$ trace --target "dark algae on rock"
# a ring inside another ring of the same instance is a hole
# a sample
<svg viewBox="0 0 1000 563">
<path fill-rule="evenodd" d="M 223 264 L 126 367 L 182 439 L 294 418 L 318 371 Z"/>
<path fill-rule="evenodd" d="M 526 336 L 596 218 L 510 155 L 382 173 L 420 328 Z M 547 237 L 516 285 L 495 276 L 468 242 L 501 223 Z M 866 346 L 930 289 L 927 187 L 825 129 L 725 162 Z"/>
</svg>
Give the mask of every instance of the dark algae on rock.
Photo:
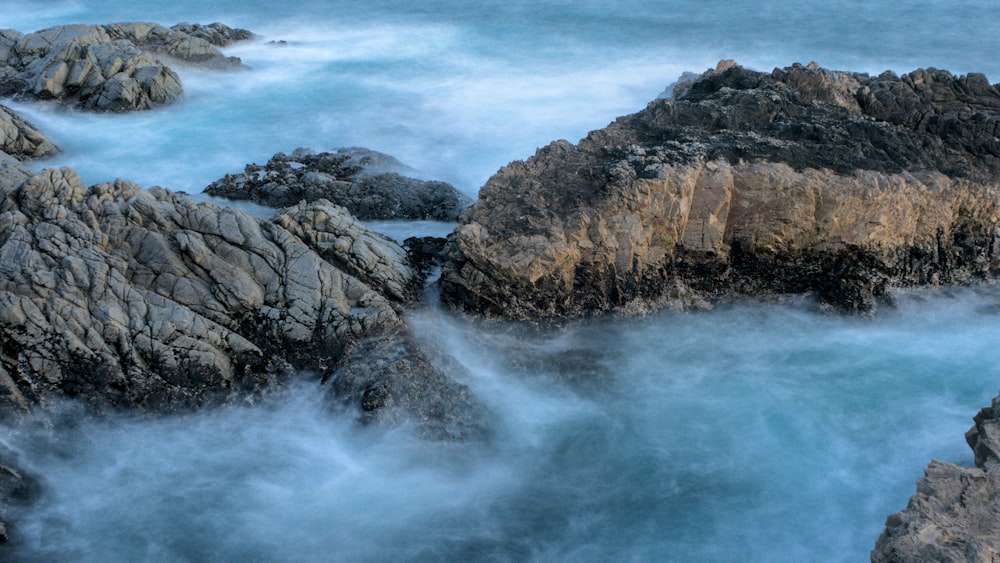
<svg viewBox="0 0 1000 563">
<path fill-rule="evenodd" d="M 1000 147 L 995 134 L 1000 118 L 1000 92 L 981 75 L 955 76 L 942 70 L 919 70 L 901 77 L 888 73 L 875 77 L 799 65 L 762 74 L 728 62 L 675 89 L 672 98 L 655 100 L 639 113 L 623 117 L 575 144 L 557 140 L 525 161 L 511 163 L 490 179 L 450 240 L 441 285 L 444 300 L 462 310 L 512 318 L 569 317 L 605 311 L 641 312 L 669 305 L 698 306 L 722 296 L 808 293 L 837 310 L 870 313 L 893 287 L 977 282 L 990 278 L 1000 265 L 1000 189 L 995 181 Z"/>
</svg>

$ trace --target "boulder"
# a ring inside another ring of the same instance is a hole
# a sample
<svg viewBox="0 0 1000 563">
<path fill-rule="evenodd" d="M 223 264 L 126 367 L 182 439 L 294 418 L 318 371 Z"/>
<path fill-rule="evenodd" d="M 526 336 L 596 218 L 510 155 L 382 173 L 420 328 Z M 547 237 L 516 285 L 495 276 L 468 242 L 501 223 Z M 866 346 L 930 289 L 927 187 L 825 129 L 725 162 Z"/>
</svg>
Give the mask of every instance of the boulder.
<svg viewBox="0 0 1000 563">
<path fill-rule="evenodd" d="M 189 197 L 158 188 L 144 190 L 125 180 L 85 187 L 74 171 L 49 169 L 0 194 L 0 403 L 7 418 L 16 420 L 61 399 L 74 398 L 96 413 L 116 409 L 167 412 L 251 397 L 283 380 L 291 367 L 318 372 L 337 361 L 352 343 L 403 327 L 394 307 L 411 296 L 417 273 L 402 259 L 404 251 L 388 239 L 367 231 L 342 209 L 322 201 L 290 210 L 268 223 L 227 208 L 193 202 Z M 339 267 L 321 257 L 336 254 Z"/>
<path fill-rule="evenodd" d="M 248 164 L 241 174 L 229 174 L 206 187 L 205 194 L 238 200 L 248 200 L 271 207 L 284 207 L 307 201 L 326 199 L 346 208 L 361 220 L 379 220 L 394 219 L 454 221 L 471 201 L 449 183 L 419 180 L 400 175 L 397 171 L 405 167 L 390 156 L 365 149 L 341 149 L 335 152 L 316 153 L 300 148 L 290 155 L 279 153 L 273 156 L 266 165 Z"/>
<path fill-rule="evenodd" d="M 799 65 L 762 74 L 728 62 L 675 90 L 673 98 L 653 100 L 642 112 L 623 117 L 575 144 L 556 141 L 525 161 L 512 162 L 490 179 L 449 240 L 441 283 L 442 299 L 460 310 L 518 319 L 570 317 L 608 311 L 635 313 L 671 305 L 701 306 L 733 294 L 768 296 L 807 292 L 836 310 L 871 313 L 893 287 L 977 282 L 991 277 L 1000 267 L 1000 144 L 995 133 L 1000 122 L 1000 92 L 978 75 L 958 77 L 936 70 L 920 70 L 900 78 L 885 74 L 875 77 Z"/>
<path fill-rule="evenodd" d="M 0 105 L 0 151 L 15 158 L 22 160 L 51 156 L 58 153 L 58 148 L 31 124 L 6 106 Z"/>
<path fill-rule="evenodd" d="M 227 57 L 205 39 L 150 23 L 118 23 L 107 25 L 68 25 L 54 27 L 25 35 L 12 30 L 0 30 L 0 95 L 65 102 L 86 110 L 115 112 L 147 109 L 172 102 L 183 93 L 182 85 L 176 73 L 156 57 L 163 57 L 175 61 L 214 68 L 240 68 L 239 59 Z"/>
<path fill-rule="evenodd" d="M 887 518 L 886 526 L 871 554 L 872 563 L 923 561 L 989 563 L 1000 559 L 1000 396 L 974 418 L 975 424 L 965 436 L 975 455 L 976 468 L 962 467 L 933 459 L 925 471 L 925 476 L 917 480 L 917 492 L 910 500 L 906 509 Z"/>
</svg>

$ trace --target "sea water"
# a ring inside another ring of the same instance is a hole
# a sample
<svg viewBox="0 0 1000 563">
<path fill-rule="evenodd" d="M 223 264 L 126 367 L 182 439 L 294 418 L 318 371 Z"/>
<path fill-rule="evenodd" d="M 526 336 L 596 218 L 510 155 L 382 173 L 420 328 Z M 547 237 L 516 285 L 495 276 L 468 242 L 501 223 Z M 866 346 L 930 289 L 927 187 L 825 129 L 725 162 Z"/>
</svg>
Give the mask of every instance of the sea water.
<svg viewBox="0 0 1000 563">
<path fill-rule="evenodd" d="M 20 452 L 25 466 L 46 478 L 42 501 L 14 519 L 24 543 L 15 556 L 26 561 L 626 560 L 687 561 L 863 561 L 889 514 L 903 508 L 930 458 L 970 465 L 973 459 L 962 437 L 976 411 L 1000 391 L 1000 290 L 988 288 L 900 294 L 898 308 L 869 319 L 825 317 L 807 303 L 729 303 L 712 311 L 591 320 L 550 329 L 463 319 L 435 308 L 409 314 L 407 321 L 469 368 L 466 383 L 491 413 L 495 435 L 485 442 L 445 444 L 422 442 L 408 429 L 360 428 L 351 412 L 331 411 L 308 380 L 254 407 L 231 407 L 181 417 L 84 421 L 66 428 L 6 431 L 2 439 Z M 305 2 L 4 0 L 0 26 L 27 32 L 58 24 L 130 21 L 222 23 L 255 31 L 260 39 L 225 49 L 251 69 L 224 74 L 179 67 L 186 94 L 180 102 L 148 113 L 89 115 L 47 104 L 10 102 L 63 148 L 61 155 L 30 166 L 73 166 L 89 185 L 119 177 L 199 195 L 205 184 L 282 151 L 363 146 L 395 155 L 422 177 L 449 181 L 471 196 L 500 167 L 557 138 L 576 140 L 620 115 L 639 110 L 684 71 L 701 71 L 728 57 L 759 71 L 799 62 L 873 73 L 932 66 L 1000 78 L 1000 6 L 992 2 L 627 2 L 553 1 Z M 448 232 L 447 224 L 378 224 L 392 236 Z"/>
</svg>

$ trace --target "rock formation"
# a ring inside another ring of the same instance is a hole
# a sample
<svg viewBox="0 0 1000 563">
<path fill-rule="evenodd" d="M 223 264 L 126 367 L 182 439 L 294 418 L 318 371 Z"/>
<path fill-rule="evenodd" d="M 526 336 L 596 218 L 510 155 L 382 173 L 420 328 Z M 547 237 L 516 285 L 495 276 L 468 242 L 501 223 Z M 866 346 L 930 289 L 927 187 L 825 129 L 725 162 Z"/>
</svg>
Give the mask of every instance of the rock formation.
<svg viewBox="0 0 1000 563">
<path fill-rule="evenodd" d="M 192 37 L 203 39 L 213 46 L 220 47 L 226 47 L 238 42 L 249 41 L 255 39 L 255 35 L 250 31 L 243 29 L 235 29 L 218 22 L 205 25 L 195 23 L 193 24 L 184 22 L 173 26 L 169 29 L 187 34 Z"/>
<path fill-rule="evenodd" d="M 72 169 L 48 170 L 3 193 L 0 203 L 0 396 L 7 415 L 23 414 L 56 398 L 77 397 L 98 411 L 119 407 L 163 412 L 225 400 L 260 390 L 282 374 L 282 366 L 317 369 L 336 361 L 351 342 L 403 326 L 390 301 L 405 299 L 416 280 L 414 270 L 398 259 L 404 252 L 390 240 L 366 231 L 342 210 L 323 201 L 290 210 L 274 223 L 260 221 L 233 210 L 191 201 L 185 196 L 160 189 L 144 190 L 124 180 L 85 188 Z M 302 238 L 312 241 L 325 253 L 340 252 L 342 270 L 319 256 Z M 298 236 L 279 225 L 293 221 Z"/>
<path fill-rule="evenodd" d="M 906 509 L 887 518 L 886 526 L 871 555 L 873 563 L 925 561 L 964 563 L 990 563 L 1000 559 L 1000 395 L 974 418 L 975 424 L 965 436 L 975 455 L 976 468 L 967 468 L 935 460 L 930 463 L 923 478 L 917 480 L 917 492 L 911 499 Z"/>
<path fill-rule="evenodd" d="M 335 152 L 314 153 L 304 149 L 298 149 L 290 155 L 279 153 L 273 156 L 266 165 L 248 164 L 242 174 L 227 175 L 208 186 L 204 191 L 213 196 L 252 201 L 271 207 L 282 207 L 319 199 L 327 199 L 346 208 L 354 215 L 363 220 L 397 219 L 454 221 L 471 201 L 449 183 L 418 180 L 400 175 L 397 171 L 404 166 L 388 155 L 362 149 L 342 149 Z"/>
<path fill-rule="evenodd" d="M 42 134 L 31 124 L 25 120 L 12 110 L 0 104 L 0 152 L 7 154 L 21 160 L 46 157 L 58 153 L 58 148 Z"/>
<path fill-rule="evenodd" d="M 361 421 L 366 424 L 376 422 L 392 426 L 413 425 L 421 436 L 436 440 L 461 440 L 486 438 L 490 432 L 490 425 L 485 411 L 466 386 L 455 379 L 465 373 L 464 368 L 425 339 L 419 343 L 409 331 L 399 331 L 371 338 L 352 347 L 338 366 L 327 374 L 328 388 L 333 400 L 352 406 L 361 405 Z"/>
<path fill-rule="evenodd" d="M 768 73 L 754 72 L 728 62 L 675 89 L 673 98 L 652 101 L 643 111 L 619 119 L 574 145 L 561 140 L 539 150 L 531 159 L 510 164 L 490 179 L 451 237 L 441 283 L 443 300 L 462 310 L 515 318 L 575 316 L 604 311 L 639 312 L 670 304 L 701 305 L 714 298 L 734 294 L 773 295 L 808 292 L 841 311 L 871 312 L 892 287 L 973 282 L 990 277 L 1000 266 L 1000 189 L 995 179 L 1000 171 L 1000 92 L 981 75 L 955 76 L 941 70 L 920 70 L 899 78 L 889 72 L 876 77 L 797 65 Z"/>
<path fill-rule="evenodd" d="M 158 56 L 185 63 L 218 68 L 239 68 L 241 61 L 223 55 L 217 48 L 201 37 L 149 23 L 120 23 L 107 25 L 69 25 L 50 28 L 25 35 L 13 30 L 0 30 L 0 96 L 62 101 L 83 109 L 98 111 L 126 111 L 147 109 L 175 101 L 182 93 L 182 85 L 176 73 L 157 58 Z"/>
</svg>

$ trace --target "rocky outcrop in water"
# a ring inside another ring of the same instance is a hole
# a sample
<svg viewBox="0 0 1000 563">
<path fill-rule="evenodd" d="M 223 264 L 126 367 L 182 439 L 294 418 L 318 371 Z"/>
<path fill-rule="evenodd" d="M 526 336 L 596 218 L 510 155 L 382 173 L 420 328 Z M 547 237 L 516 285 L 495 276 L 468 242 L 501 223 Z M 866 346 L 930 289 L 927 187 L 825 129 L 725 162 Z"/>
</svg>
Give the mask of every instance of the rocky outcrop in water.
<svg viewBox="0 0 1000 563">
<path fill-rule="evenodd" d="M 838 310 L 868 312 L 896 286 L 966 283 L 989 278 L 1000 266 L 1000 189 L 995 179 L 1000 171 L 1000 92 L 979 75 L 956 77 L 942 70 L 920 70 L 902 77 L 887 73 L 874 77 L 798 65 L 769 73 L 753 72 L 730 62 L 674 89 L 674 98 L 653 101 L 641 112 L 621 118 L 574 145 L 561 140 L 539 150 L 533 158 L 508 165 L 491 178 L 451 239 L 441 284 L 443 300 L 462 310 L 515 318 L 564 317 L 607 311 L 639 312 L 673 304 L 694 305 L 732 294 L 773 295 L 809 292 Z"/>
<path fill-rule="evenodd" d="M 245 29 L 233 28 L 221 23 L 217 22 L 206 25 L 195 23 L 193 24 L 184 22 L 173 26 L 169 29 L 187 34 L 192 37 L 203 39 L 213 46 L 220 47 L 226 47 L 238 42 L 250 41 L 256 38 L 255 34 Z"/>
<path fill-rule="evenodd" d="M 143 190 L 125 180 L 85 187 L 72 169 L 46 170 L 16 187 L 4 187 L 0 206 L 0 400 L 9 419 L 60 398 L 77 398 L 97 411 L 122 408 L 161 412 L 219 402 L 253 394 L 282 378 L 285 366 L 317 370 L 336 361 L 350 343 L 402 327 L 392 301 L 405 299 L 417 282 L 415 272 L 401 258 L 404 252 L 390 240 L 366 231 L 342 209 L 323 201 L 289 210 L 274 222 L 263 222 L 233 210 L 194 202 L 185 196 L 160 189 Z M 315 243 L 322 253 L 340 252 L 339 268 L 319 256 L 303 239 Z M 295 226 L 295 235 L 279 223 Z"/>
<path fill-rule="evenodd" d="M 5 106 L 0 105 L 0 152 L 21 160 L 46 157 L 58 153 L 58 148 L 31 124 L 15 112 Z"/>
<path fill-rule="evenodd" d="M 397 171 L 403 166 L 388 155 L 361 149 L 342 149 L 336 152 L 315 153 L 300 148 L 290 155 L 278 152 L 265 165 L 249 164 L 241 174 L 227 175 L 208 186 L 204 191 L 210 195 L 239 200 L 248 200 L 272 207 L 282 207 L 319 199 L 327 199 L 346 208 L 354 215 L 363 220 L 397 219 L 454 221 L 471 201 L 449 183 L 418 180 L 400 175 Z"/>
<path fill-rule="evenodd" d="M 925 476 L 917 481 L 917 492 L 910 500 L 906 509 L 887 518 L 886 526 L 871 555 L 873 563 L 925 561 L 964 563 L 991 563 L 1000 559 L 1000 396 L 975 417 L 975 424 L 965 436 L 975 455 L 975 469 L 933 460 L 925 471 Z"/>
<path fill-rule="evenodd" d="M 183 89 L 178 75 L 156 57 L 168 58 L 173 61 L 221 69 L 239 68 L 241 64 L 238 59 L 227 57 L 204 38 L 150 23 L 119 23 L 107 25 L 69 25 L 50 28 L 26 35 L 13 30 L 0 30 L 0 96 L 62 101 L 87 110 L 116 112 L 147 109 L 172 102 L 182 95 Z"/>
<path fill-rule="evenodd" d="M 360 421 L 365 424 L 378 423 L 390 426 L 412 425 L 422 437 L 437 440 L 457 440 L 482 439 L 490 435 L 490 424 L 485 410 L 468 388 L 457 380 L 465 374 L 464 368 L 425 339 L 419 343 L 407 329 L 355 343 L 340 363 L 325 376 L 332 399 L 352 407 L 361 406 Z"/>
</svg>

